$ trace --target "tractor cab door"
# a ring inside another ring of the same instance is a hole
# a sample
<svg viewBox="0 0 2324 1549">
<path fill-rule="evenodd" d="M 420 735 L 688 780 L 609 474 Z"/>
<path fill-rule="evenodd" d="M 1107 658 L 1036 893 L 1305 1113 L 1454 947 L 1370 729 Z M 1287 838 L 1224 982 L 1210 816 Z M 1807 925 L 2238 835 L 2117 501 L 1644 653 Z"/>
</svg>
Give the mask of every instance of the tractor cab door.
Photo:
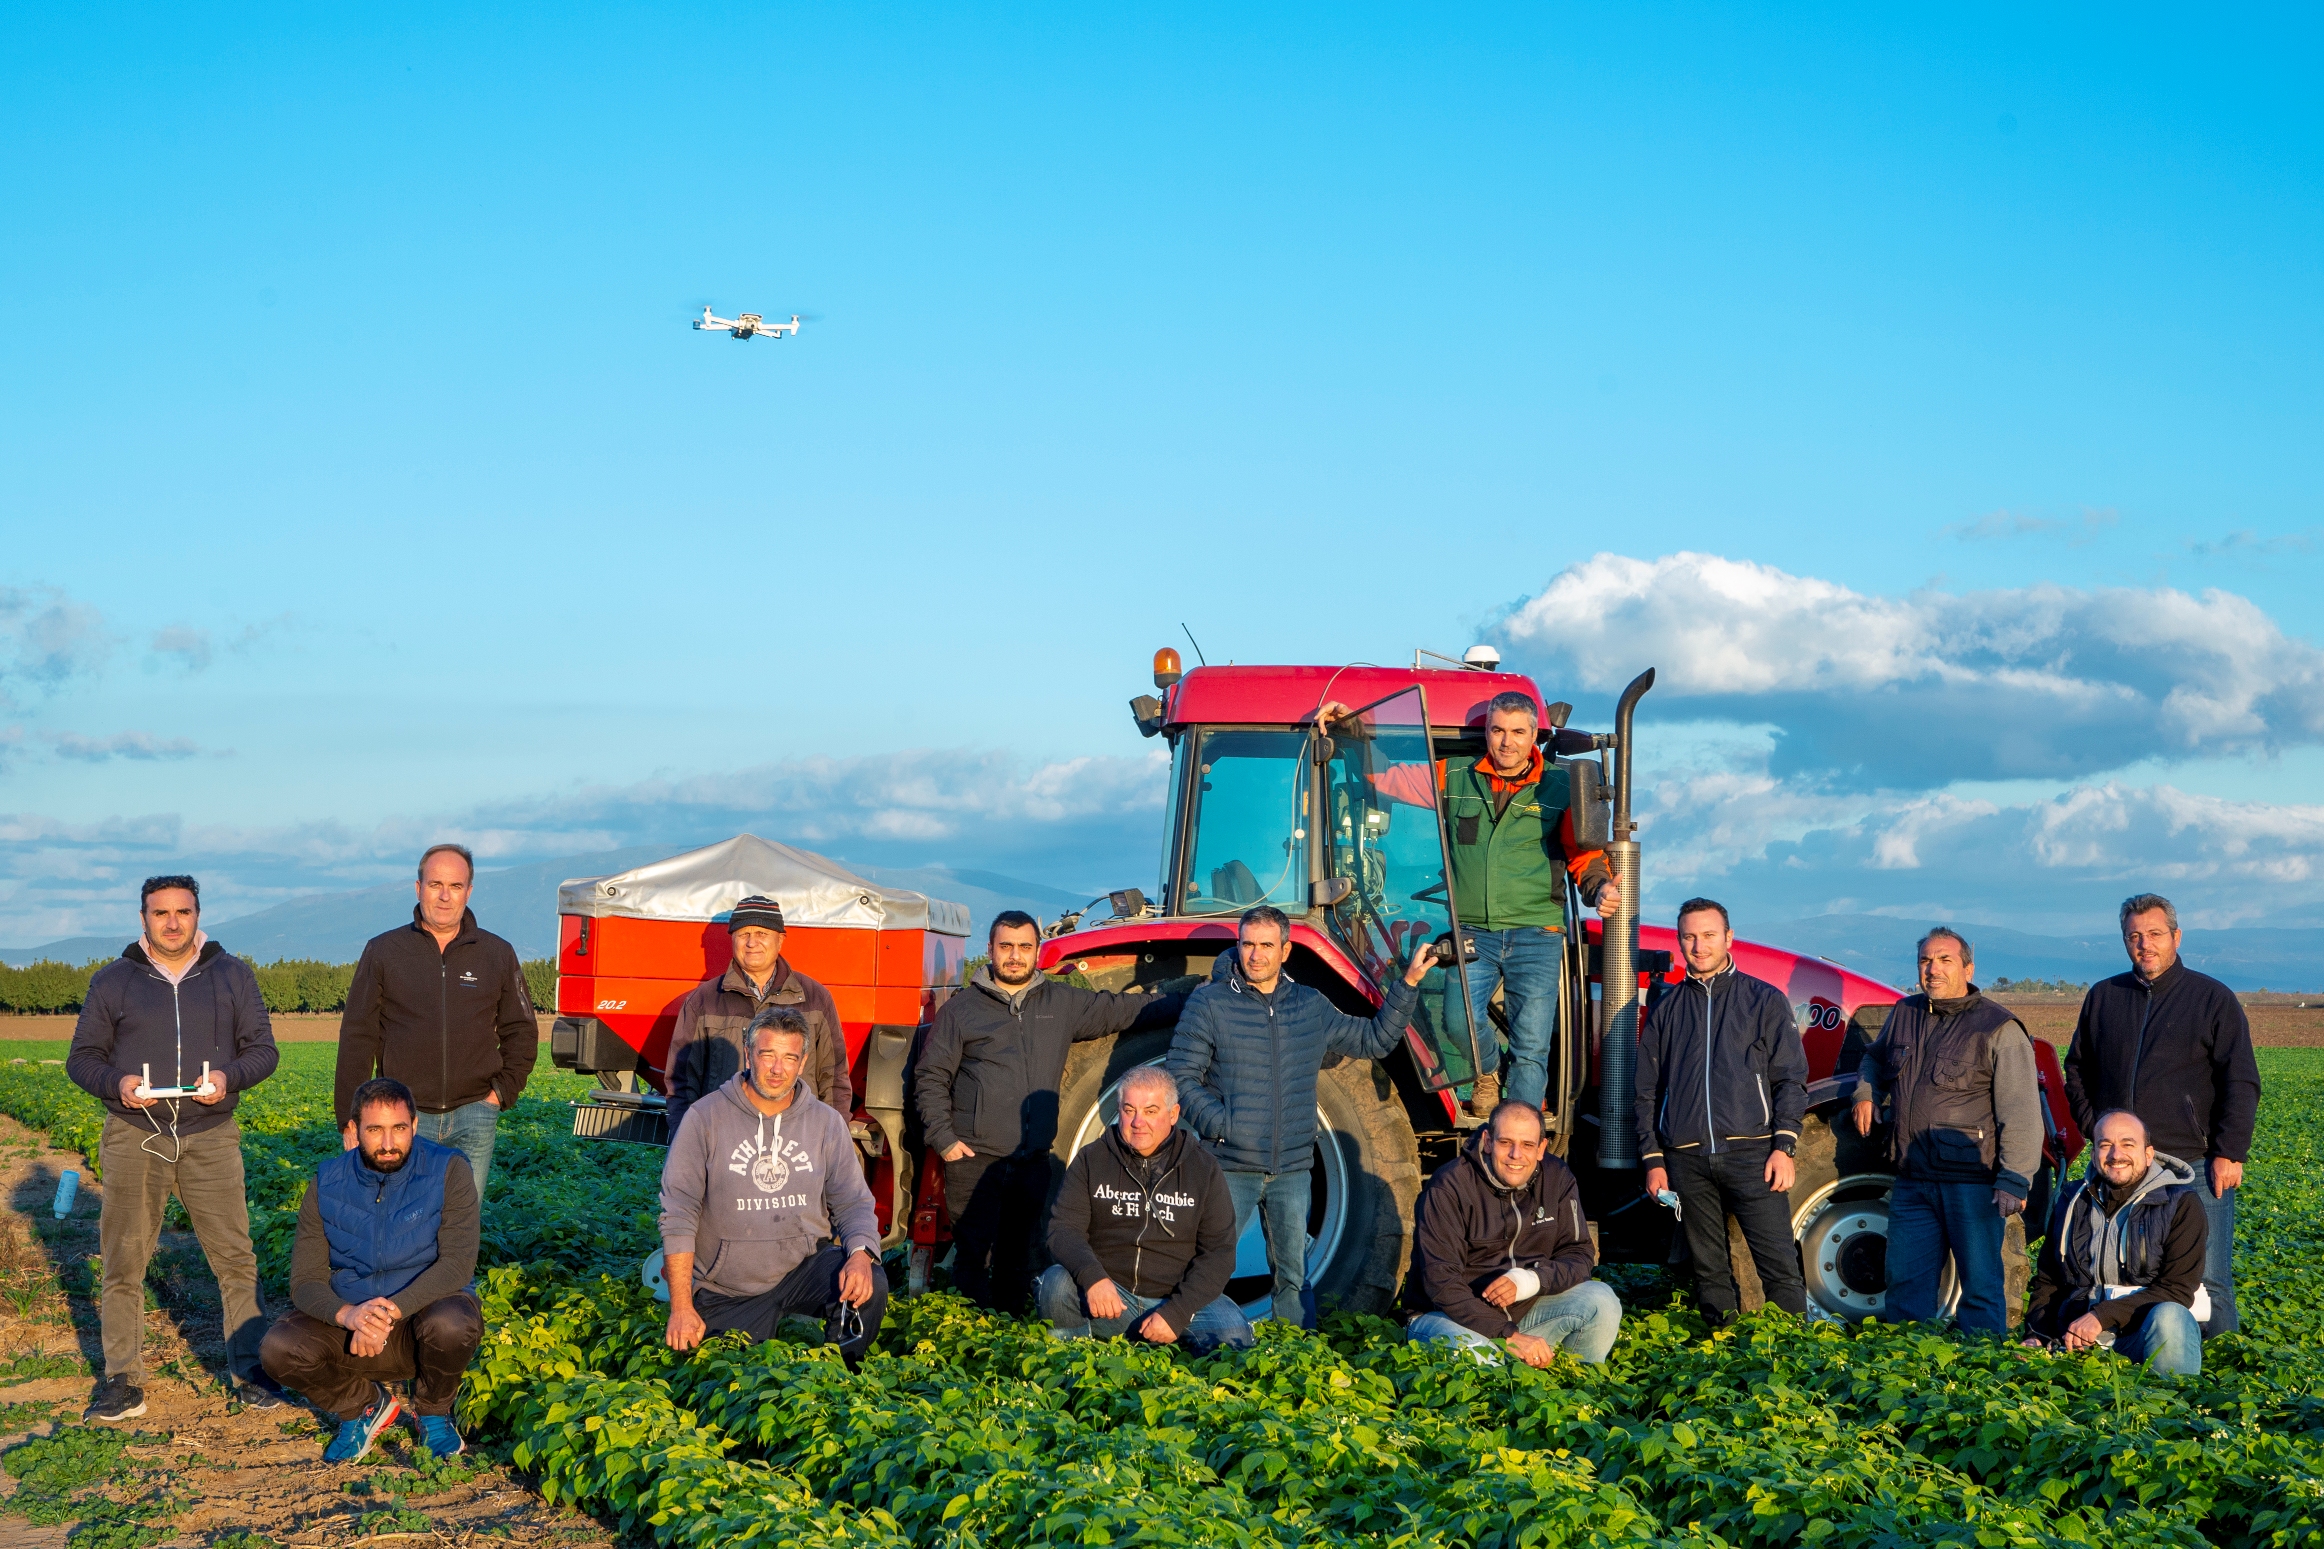
<svg viewBox="0 0 2324 1549">
<path fill-rule="evenodd" d="M 1424 691 L 1416 686 L 1334 720 L 1327 746 L 1318 745 L 1323 803 L 1318 818 L 1328 842 L 1327 875 L 1349 883 L 1345 896 L 1328 907 L 1328 926 L 1376 984 L 1385 987 L 1401 975 L 1414 948 L 1457 930 L 1449 879 L 1449 852 L 1437 797 L 1437 778 Z M 1463 975 L 1438 965 L 1425 976 L 1407 1044 L 1424 1084 L 1433 1091 L 1472 1083 L 1480 1059 Z"/>
</svg>

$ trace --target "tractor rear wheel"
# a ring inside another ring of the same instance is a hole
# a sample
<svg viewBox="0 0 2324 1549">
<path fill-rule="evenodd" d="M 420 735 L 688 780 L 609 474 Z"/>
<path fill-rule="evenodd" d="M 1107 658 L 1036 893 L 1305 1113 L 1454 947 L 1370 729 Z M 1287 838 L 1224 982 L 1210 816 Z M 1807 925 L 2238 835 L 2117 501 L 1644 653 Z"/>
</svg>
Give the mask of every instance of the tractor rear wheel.
<svg viewBox="0 0 2324 1549">
<path fill-rule="evenodd" d="M 1844 1109 L 1807 1116 L 1797 1150 L 1795 1183 L 1789 1197 L 1806 1286 L 1809 1316 L 1855 1321 L 1877 1316 L 1885 1307 L 1889 1196 L 1895 1180 L 1877 1140 L 1856 1135 Z M 2024 1216 L 2009 1221 L 2003 1240 L 2004 1291 L 2011 1327 L 2020 1323 L 2031 1270 Z M 1765 1297 L 1738 1225 L 1729 1219 L 1730 1257 L 1744 1311 L 1762 1307 Z M 1940 1289 L 1940 1310 L 1950 1314 L 1959 1298 L 1955 1269 L 1948 1263 Z"/>
<path fill-rule="evenodd" d="M 1409 1261 L 1413 1214 L 1421 1182 L 1417 1141 L 1387 1074 L 1369 1061 L 1345 1060 L 1321 1072 L 1318 1082 L 1319 1132 L 1312 1181 L 1306 1282 L 1321 1306 L 1376 1313 L 1389 1311 Z M 1114 1117 L 1115 1092 L 1123 1073 L 1137 1065 L 1162 1063 L 1171 1041 L 1168 1030 L 1152 1030 L 1075 1045 L 1061 1083 L 1056 1156 L 1067 1163 L 1081 1146 L 1097 1140 Z M 1259 1223 L 1255 1216 L 1238 1245 L 1235 1277 L 1227 1291 L 1249 1312 L 1265 1312 L 1271 1285 Z"/>
</svg>

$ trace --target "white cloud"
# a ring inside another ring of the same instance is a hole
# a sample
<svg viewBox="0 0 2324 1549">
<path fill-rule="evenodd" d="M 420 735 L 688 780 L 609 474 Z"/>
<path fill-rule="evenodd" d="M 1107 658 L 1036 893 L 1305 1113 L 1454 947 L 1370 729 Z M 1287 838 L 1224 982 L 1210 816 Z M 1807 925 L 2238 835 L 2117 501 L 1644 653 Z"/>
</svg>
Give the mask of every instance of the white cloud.
<svg viewBox="0 0 2324 1549">
<path fill-rule="evenodd" d="M 11 680 L 51 691 L 75 676 L 96 672 L 110 652 L 112 642 L 99 609 L 76 601 L 54 587 L 0 587 L 0 703 Z"/>
<path fill-rule="evenodd" d="M 70 732 L 48 733 L 46 737 L 59 757 L 82 762 L 98 763 L 118 759 L 145 761 L 173 761 L 196 756 L 201 750 L 191 740 L 159 738 L 150 733 L 131 731 L 104 737 L 89 737 Z"/>
<path fill-rule="evenodd" d="M 1550 692 L 1616 691 L 1646 664 L 1659 670 L 1649 709 L 1777 726 L 1776 774 L 1814 773 L 1863 788 L 1938 788 L 1964 779 L 2091 778 L 2146 758 L 2264 754 L 2324 740 L 2324 652 L 2289 636 L 2250 600 L 2221 590 L 2029 588 L 1885 598 L 1757 563 L 1682 552 L 1651 561 L 1604 553 L 1566 569 L 1498 626 L 1513 663 L 1538 670 Z"/>
<path fill-rule="evenodd" d="M 155 657 L 174 658 L 177 665 L 189 673 L 202 671 L 210 665 L 213 655 L 213 643 L 209 632 L 189 625 L 174 625 L 156 631 L 149 642 L 149 650 Z"/>
</svg>

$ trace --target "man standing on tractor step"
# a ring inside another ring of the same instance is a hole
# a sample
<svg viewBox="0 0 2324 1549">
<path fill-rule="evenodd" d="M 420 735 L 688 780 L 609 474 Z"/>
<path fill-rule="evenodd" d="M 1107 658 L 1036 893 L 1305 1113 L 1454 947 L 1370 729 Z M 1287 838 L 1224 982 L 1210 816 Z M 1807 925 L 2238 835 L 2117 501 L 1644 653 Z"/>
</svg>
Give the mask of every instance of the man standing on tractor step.
<svg viewBox="0 0 2324 1549">
<path fill-rule="evenodd" d="M 344 1149 L 358 1146 L 357 1118 L 351 1106 L 357 1088 L 377 1075 L 399 1080 L 413 1093 L 418 1111 L 415 1131 L 421 1138 L 454 1147 L 467 1157 L 479 1202 L 485 1197 L 499 1114 L 514 1104 L 532 1074 L 538 1047 L 538 1026 L 519 959 L 509 942 L 478 927 L 469 906 L 474 860 L 465 846 L 440 842 L 421 855 L 412 923 L 372 938 L 362 952 L 348 994 L 337 1054 L 334 1111 L 341 1123 Z"/>
<path fill-rule="evenodd" d="M 1032 1259 L 1051 1191 L 1062 1074 L 1071 1043 L 1142 1029 L 1170 1026 L 1186 997 L 1096 991 L 1051 980 L 1037 969 L 1040 931 L 1031 914 L 1005 909 L 988 927 L 988 960 L 966 989 L 949 997 L 939 1009 L 913 1069 L 914 1095 L 928 1146 L 945 1162 L 945 1194 L 954 1238 L 953 1284 L 971 1302 L 1011 1315 L 1021 1314 L 1032 1287 Z"/>
<path fill-rule="evenodd" d="M 99 1218 L 103 1276 L 100 1305 L 105 1373 L 85 1418 L 116 1423 L 145 1414 L 142 1359 L 146 1274 L 172 1193 L 182 1204 L 220 1288 L 228 1368 L 241 1401 L 262 1409 L 281 1403 L 263 1377 L 258 1348 L 266 1329 L 261 1309 L 236 1108 L 242 1093 L 273 1074 L 279 1060 L 268 1014 L 251 969 L 200 931 L 198 883 L 189 875 L 147 878 L 141 891 L 142 937 L 92 977 L 66 1061 L 67 1076 L 105 1106 L 99 1153 L 105 1184 Z M 186 1097 L 140 1097 L 147 1088 L 192 1090 Z"/>
<path fill-rule="evenodd" d="M 1495 695 L 1486 708 L 1486 757 L 1448 759 L 1437 764 L 1434 792 L 1426 788 L 1427 770 L 1417 765 L 1390 769 L 1380 788 L 1391 799 L 1423 807 L 1440 798 L 1451 854 L 1453 910 L 1475 948 L 1475 962 L 1454 968 L 1466 976 L 1467 1003 L 1481 1018 L 1497 986 L 1503 992 L 1509 1027 L 1507 1096 L 1539 1107 L 1544 1103 L 1563 974 L 1566 881 L 1573 878 L 1584 901 L 1603 916 L 1619 908 L 1622 896 L 1602 849 L 1585 846 L 1574 830 L 1567 772 L 1547 759 L 1539 737 L 1539 712 L 1530 696 L 1512 691 Z M 1481 1027 L 1480 1047 L 1486 1068 L 1478 1071 L 1470 1107 L 1480 1118 L 1495 1109 L 1504 1088 L 1496 1055 L 1497 1038 Z M 1456 992 L 1449 990 L 1439 1024 L 1456 1047 L 1467 1040 Z M 1319 726 L 1347 711 L 1335 701 L 1318 710 Z"/>
<path fill-rule="evenodd" d="M 852 1114 L 854 1103 L 845 1033 L 830 991 L 784 959 L 785 921 L 778 901 L 754 894 L 734 904 L 727 924 L 733 960 L 721 977 L 700 984 L 680 1004 L 668 1054 L 668 1133 L 674 1138 L 689 1106 L 732 1079 L 742 1067 L 747 1030 L 758 1013 L 774 1005 L 800 1010 L 812 1032 L 805 1077 L 818 1099 L 844 1116 Z"/>
<path fill-rule="evenodd" d="M 2009 1322 L 2003 1249 L 2007 1219 L 2022 1211 L 2041 1162 L 2045 1132 L 2034 1052 L 2024 1027 L 2008 1009 L 1984 998 L 1972 980 L 1973 948 L 1956 931 L 1939 925 L 1918 943 L 1920 992 L 1895 1003 L 1861 1067 L 1854 1111 L 1859 1134 L 1870 1134 L 1879 1104 L 1891 1107 L 1891 1158 L 1897 1172 L 1889 1203 L 1885 1321 L 1934 1320 L 1946 1258 L 1952 1258 L 1961 1285 L 1957 1324 L 1965 1330 L 2003 1335 Z"/>
<path fill-rule="evenodd" d="M 1693 898 L 1679 906 L 1676 935 L 1689 974 L 1685 985 L 1661 998 L 1639 1032 L 1634 1116 L 1648 1196 L 1659 1195 L 1675 1182 L 1701 1310 L 1714 1328 L 1733 1320 L 1740 1304 L 1729 1257 L 1727 1218 L 1732 1212 L 1743 1232 L 1768 1302 L 1796 1315 L 1805 1315 L 1806 1295 L 1787 1197 L 1796 1177 L 1793 1160 L 1806 1110 L 1808 1064 L 1799 1030 L 1782 991 L 1734 967 L 1728 911 L 1713 899 Z"/>
<path fill-rule="evenodd" d="M 2138 1115 L 2158 1150 L 2196 1164 L 2201 1173 L 2194 1191 L 2208 1219 L 2207 1258 L 2202 1276 L 2212 1311 L 2205 1338 L 2237 1328 L 2232 1266 L 2235 1200 L 2249 1154 L 2261 1089 L 2247 1018 L 2235 994 L 2221 982 L 2188 968 L 2179 957 L 2181 937 L 2174 906 L 2151 892 L 2124 901 L 2118 918 L 2133 970 L 2094 984 L 2083 1001 L 2075 1034 L 2064 1061 L 2064 1087 L 2078 1127 L 2095 1138 L 2095 1114 L 2120 1107 Z"/>
<path fill-rule="evenodd" d="M 1291 946 L 1287 915 L 1264 903 L 1241 913 L 1236 952 L 1221 955 L 1210 981 L 1192 991 L 1179 1018 L 1166 1063 L 1178 1086 L 1186 1124 L 1211 1146 L 1224 1168 L 1235 1207 L 1238 1242 L 1256 1212 L 1261 1217 L 1273 1284 L 1271 1315 L 1284 1322 L 1310 1323 L 1302 1301 L 1317 1113 L 1317 1080 L 1325 1060 L 1334 1054 L 1376 1060 L 1395 1048 L 1410 1023 L 1419 983 L 1435 959 L 1433 943 L 1419 941 L 1403 977 L 1389 985 L 1380 1011 L 1370 1019 L 1340 1013 L 1321 992 L 1285 976 Z"/>
</svg>

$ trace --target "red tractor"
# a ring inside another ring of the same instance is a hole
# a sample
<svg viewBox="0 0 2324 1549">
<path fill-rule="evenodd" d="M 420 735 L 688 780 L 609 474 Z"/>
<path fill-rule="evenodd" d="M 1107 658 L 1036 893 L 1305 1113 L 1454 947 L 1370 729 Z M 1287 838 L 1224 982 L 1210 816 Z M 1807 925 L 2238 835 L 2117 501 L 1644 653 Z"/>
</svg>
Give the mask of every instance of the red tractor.
<svg viewBox="0 0 2324 1549">
<path fill-rule="evenodd" d="M 1415 783 L 1394 773 L 1482 751 L 1486 702 L 1514 690 L 1540 708 L 1545 748 L 1568 765 L 1578 834 L 1605 845 L 1623 889 L 1623 910 L 1571 932 L 1544 1114 L 1555 1149 L 1577 1172 L 1604 1258 L 1662 1263 L 1674 1247 L 1670 1215 L 1644 1194 L 1631 1117 L 1637 1019 L 1681 975 L 1671 927 L 1638 925 L 1639 851 L 1630 814 L 1634 710 L 1654 678 L 1643 673 L 1622 696 L 1609 734 L 1567 726 L 1569 712 L 1482 648 L 1442 667 L 1199 667 L 1182 675 L 1175 650 L 1156 653 L 1156 695 L 1131 701 L 1139 729 L 1172 747 L 1158 892 L 1120 889 L 1053 926 L 1040 963 L 1105 988 L 1167 993 L 1201 984 L 1233 943 L 1237 915 L 1264 901 L 1292 916 L 1291 977 L 1368 1016 L 1415 941 L 1457 932 L 1441 811 L 1395 799 Z M 1458 1098 L 1502 1021 L 1500 1005 L 1468 1006 L 1462 978 L 1437 968 L 1423 984 L 1421 1009 L 1398 1051 L 1383 1060 L 1338 1062 L 1322 1074 L 1307 1280 L 1321 1302 L 1374 1311 L 1389 1307 L 1409 1264 L 1415 1202 L 1428 1173 L 1453 1157 L 1477 1123 Z M 717 908 L 746 891 L 768 891 L 794 909 L 773 867 L 726 875 L 742 861 L 717 847 L 618 878 L 569 883 L 562 904 L 557 1063 L 600 1075 L 599 1100 L 576 1111 L 576 1134 L 659 1142 L 658 1063 L 678 996 L 726 964 Z M 923 1154 L 904 1167 L 912 1035 L 960 980 L 957 906 L 887 894 L 819 858 L 784 850 L 783 863 L 829 872 L 813 880 L 839 901 L 829 941 L 805 966 L 835 985 L 862 984 L 860 1012 L 842 999 L 858 1098 L 854 1117 L 891 1245 L 910 1239 L 918 1285 L 946 1237 L 939 1162 Z M 1883 1306 L 1888 1189 L 1884 1130 L 1860 1138 L 1842 1118 L 1862 1055 L 1899 992 L 1823 959 L 1738 940 L 1737 965 L 1785 990 L 1798 1018 L 1811 1067 L 1810 1105 L 1791 1202 L 1813 1312 L 1861 1319 Z M 1168 1031 L 1077 1045 L 1065 1071 L 1056 1150 L 1064 1160 L 1103 1131 L 1122 1072 L 1165 1057 Z M 2054 1180 L 2081 1149 L 2053 1048 L 2035 1041 L 2050 1135 L 2025 1222 L 2042 1223 Z M 1232 1295 L 1254 1302 L 1268 1293 L 1257 1223 L 1241 1245 Z M 2007 1254 L 2016 1291 L 2028 1272 L 2021 1227 L 2010 1227 Z M 1758 1305 L 1757 1279 L 1733 1232 L 1745 1305 Z M 1357 709 L 1319 728 L 1317 710 L 1333 701 Z M 633 884 L 651 880 L 670 902 L 651 908 Z M 1567 919 L 1587 913 L 1569 889 Z"/>
</svg>

